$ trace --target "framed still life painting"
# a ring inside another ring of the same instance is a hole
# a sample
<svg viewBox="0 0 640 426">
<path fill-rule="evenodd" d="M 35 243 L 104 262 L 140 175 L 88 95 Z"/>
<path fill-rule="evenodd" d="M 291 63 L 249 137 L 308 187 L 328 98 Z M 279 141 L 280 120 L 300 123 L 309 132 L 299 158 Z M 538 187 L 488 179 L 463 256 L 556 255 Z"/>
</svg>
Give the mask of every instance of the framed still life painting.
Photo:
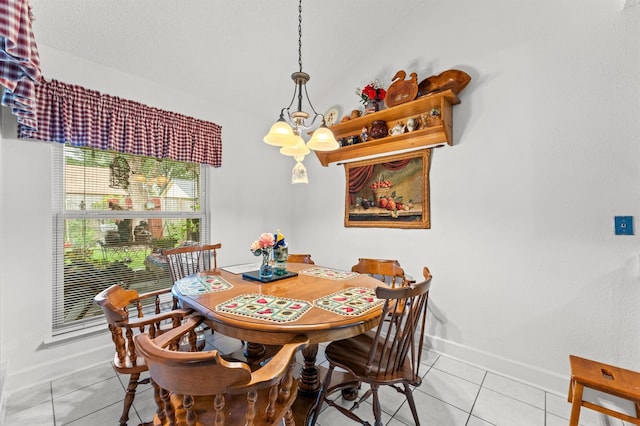
<svg viewBox="0 0 640 426">
<path fill-rule="evenodd" d="M 402 228 L 430 228 L 429 193 L 429 176 L 431 149 L 406 153 L 349 163 L 345 163 L 346 180 L 345 227 L 379 227 Z"/>
</svg>

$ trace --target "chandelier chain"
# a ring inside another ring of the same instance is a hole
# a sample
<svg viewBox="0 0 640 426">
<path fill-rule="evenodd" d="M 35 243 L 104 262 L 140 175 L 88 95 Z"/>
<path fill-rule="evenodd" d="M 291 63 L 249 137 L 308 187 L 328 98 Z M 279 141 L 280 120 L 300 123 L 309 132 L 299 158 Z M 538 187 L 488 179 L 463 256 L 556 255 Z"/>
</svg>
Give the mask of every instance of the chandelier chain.
<svg viewBox="0 0 640 426">
<path fill-rule="evenodd" d="M 299 0 L 298 17 L 298 37 L 299 35 L 298 41 L 299 71 L 302 72 L 302 0 Z"/>
</svg>

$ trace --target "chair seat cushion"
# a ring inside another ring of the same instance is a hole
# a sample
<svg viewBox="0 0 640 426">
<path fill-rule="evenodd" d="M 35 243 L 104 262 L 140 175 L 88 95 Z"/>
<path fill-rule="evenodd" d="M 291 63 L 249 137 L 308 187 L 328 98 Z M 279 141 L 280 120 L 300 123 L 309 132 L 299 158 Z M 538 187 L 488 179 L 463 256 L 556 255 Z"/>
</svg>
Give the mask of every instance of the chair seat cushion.
<svg viewBox="0 0 640 426">
<path fill-rule="evenodd" d="M 380 354 L 380 350 L 376 350 L 376 358 L 371 365 L 375 366 L 369 373 L 366 370 L 370 349 L 375 341 L 375 329 L 351 338 L 330 343 L 325 350 L 325 355 L 328 361 L 333 364 L 348 371 L 365 382 L 376 382 L 380 381 L 391 382 L 410 381 L 417 385 L 420 379 L 413 377 L 412 369 L 409 361 L 407 359 L 405 364 L 395 372 L 391 371 L 387 371 L 388 366 L 384 363 L 378 369 Z M 378 348 L 381 348 L 383 342 L 377 341 Z"/>
</svg>

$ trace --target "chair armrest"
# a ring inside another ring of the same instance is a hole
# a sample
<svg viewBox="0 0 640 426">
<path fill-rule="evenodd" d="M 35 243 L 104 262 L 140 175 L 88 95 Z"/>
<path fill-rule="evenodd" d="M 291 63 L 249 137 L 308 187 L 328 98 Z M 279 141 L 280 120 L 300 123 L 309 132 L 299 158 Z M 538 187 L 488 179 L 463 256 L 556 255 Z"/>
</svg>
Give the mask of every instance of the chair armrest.
<svg viewBox="0 0 640 426">
<path fill-rule="evenodd" d="M 140 300 L 158 296 L 164 294 L 171 293 L 171 287 L 163 289 L 145 293 L 139 295 L 137 299 Z"/>
<path fill-rule="evenodd" d="M 185 322 L 180 326 L 167 331 L 154 339 L 156 345 L 162 348 L 166 348 L 172 341 L 181 337 L 191 330 L 197 327 L 204 319 L 204 317 L 198 314 L 189 316 Z"/>
<path fill-rule="evenodd" d="M 138 317 L 131 318 L 127 321 L 118 325 L 125 326 L 131 328 L 141 327 L 156 323 L 165 320 L 175 318 L 181 319 L 186 317 L 193 312 L 191 309 L 178 309 L 156 314 L 151 314 L 147 316 L 138 318 Z"/>
<path fill-rule="evenodd" d="M 305 336 L 298 336 L 291 342 L 286 344 L 277 352 L 275 356 L 268 361 L 264 366 L 252 373 L 250 382 L 243 385 L 243 387 L 260 386 L 267 386 L 278 382 L 291 363 L 291 360 L 295 352 L 302 347 L 306 347 L 309 341 Z"/>
</svg>

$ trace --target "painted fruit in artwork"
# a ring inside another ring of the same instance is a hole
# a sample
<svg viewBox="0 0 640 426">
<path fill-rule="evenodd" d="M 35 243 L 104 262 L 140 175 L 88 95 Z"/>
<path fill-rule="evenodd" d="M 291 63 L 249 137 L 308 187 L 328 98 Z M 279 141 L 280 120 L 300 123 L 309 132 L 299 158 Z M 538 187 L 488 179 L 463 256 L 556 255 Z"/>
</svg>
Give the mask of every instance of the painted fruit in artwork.
<svg viewBox="0 0 640 426">
<path fill-rule="evenodd" d="M 394 199 L 390 198 L 388 201 L 388 204 L 386 208 L 389 210 L 395 210 L 396 208 L 396 203 Z"/>
</svg>

